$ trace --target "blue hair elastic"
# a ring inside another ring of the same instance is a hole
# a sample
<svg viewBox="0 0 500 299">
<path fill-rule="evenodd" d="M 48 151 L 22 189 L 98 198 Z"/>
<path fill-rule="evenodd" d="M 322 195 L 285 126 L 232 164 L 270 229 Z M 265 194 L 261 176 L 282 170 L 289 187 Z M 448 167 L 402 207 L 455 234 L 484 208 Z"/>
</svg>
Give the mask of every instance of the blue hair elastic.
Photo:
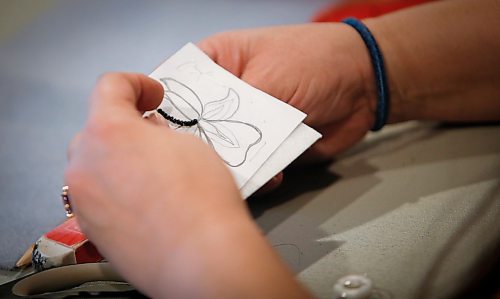
<svg viewBox="0 0 500 299">
<path fill-rule="evenodd" d="M 375 80 L 377 91 L 377 100 L 375 118 L 374 124 L 371 130 L 376 131 L 380 130 L 385 125 L 387 121 L 389 110 L 389 91 L 388 89 L 385 71 L 383 57 L 375 39 L 369 30 L 362 22 L 355 18 L 345 18 L 342 22 L 354 28 L 359 33 L 369 52 L 375 75 Z"/>
</svg>

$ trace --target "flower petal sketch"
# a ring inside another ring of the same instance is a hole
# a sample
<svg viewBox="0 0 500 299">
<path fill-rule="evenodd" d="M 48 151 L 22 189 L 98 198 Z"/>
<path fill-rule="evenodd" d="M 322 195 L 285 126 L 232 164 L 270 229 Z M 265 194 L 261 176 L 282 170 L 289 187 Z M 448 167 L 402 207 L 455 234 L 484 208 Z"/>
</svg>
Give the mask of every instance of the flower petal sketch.
<svg viewBox="0 0 500 299">
<path fill-rule="evenodd" d="M 226 96 L 222 99 L 209 102 L 204 105 L 196 93 L 189 87 L 173 78 L 161 78 L 160 80 L 165 86 L 165 93 L 164 97 L 166 101 L 161 108 L 171 112 L 173 117 L 179 120 L 198 120 L 194 125 L 186 125 L 182 122 L 178 122 L 178 126 L 174 129 L 195 135 L 207 143 L 215 150 L 228 166 L 235 167 L 241 166 L 246 162 L 250 149 L 261 141 L 263 135 L 260 129 L 252 124 L 238 120 L 230 119 L 235 115 L 239 108 L 240 104 L 240 98 L 237 92 L 233 89 L 229 88 Z M 163 107 L 166 104 L 172 107 Z M 171 119 L 172 123 L 177 120 Z"/>
<path fill-rule="evenodd" d="M 231 118 L 237 111 L 239 107 L 240 101 L 239 96 L 236 91 L 229 87 L 228 94 L 223 99 L 215 101 L 210 102 L 204 105 L 204 109 L 203 118 L 209 120 L 225 120 Z"/>
<path fill-rule="evenodd" d="M 208 135 L 213 142 L 218 143 L 222 146 L 230 148 L 239 148 L 240 146 L 238 140 L 232 131 L 223 125 L 222 121 L 215 123 L 210 121 L 202 120 L 200 125 Z"/>
<path fill-rule="evenodd" d="M 209 76 L 213 74 L 213 71 L 204 71 L 200 69 L 196 61 L 189 61 L 177 66 L 178 70 L 195 78 L 197 82 L 202 76 L 207 75 Z"/>
<path fill-rule="evenodd" d="M 190 88 L 186 85 L 172 78 L 161 78 L 160 80 L 165 86 L 164 98 L 168 100 L 173 107 L 175 111 L 172 111 L 174 117 L 185 120 L 199 119 L 203 113 L 203 106 L 201 101 L 196 93 Z"/>
<path fill-rule="evenodd" d="M 178 94 L 174 92 L 170 91 L 164 91 L 164 98 L 168 100 L 173 108 L 171 112 L 172 116 L 173 116 L 181 120 L 188 120 L 199 119 L 200 116 L 197 110 L 193 109 L 193 107 Z"/>
<path fill-rule="evenodd" d="M 256 126 L 243 122 L 235 120 L 222 120 L 220 121 L 209 121 L 214 127 L 220 128 L 222 124 L 229 131 L 238 133 L 238 139 L 239 146 L 229 147 L 225 146 L 222 142 L 216 142 L 217 138 L 215 138 L 204 129 L 208 126 L 200 126 L 203 135 L 208 136 L 209 143 L 225 162 L 228 165 L 232 167 L 237 167 L 242 165 L 246 162 L 250 149 L 262 140 L 262 132 Z"/>
</svg>

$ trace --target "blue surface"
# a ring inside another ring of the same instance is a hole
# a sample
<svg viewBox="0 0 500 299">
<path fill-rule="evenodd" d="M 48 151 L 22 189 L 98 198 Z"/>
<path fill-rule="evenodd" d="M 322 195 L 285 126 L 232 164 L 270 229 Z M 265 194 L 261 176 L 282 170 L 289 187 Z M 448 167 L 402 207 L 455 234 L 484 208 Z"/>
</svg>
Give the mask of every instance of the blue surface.
<svg viewBox="0 0 500 299">
<path fill-rule="evenodd" d="M 29 245 L 45 232 L 51 229 L 65 219 L 59 196 L 66 159 L 66 147 L 72 136 L 82 127 L 87 110 L 86 101 L 97 76 L 101 73 L 113 70 L 149 73 L 161 62 L 188 41 L 195 42 L 207 35 L 220 31 L 240 28 L 302 22 L 306 22 L 314 12 L 331 1 L 326 0 L 222 1 L 154 1 L 70 1 L 60 2 L 7 40 L 0 42 L 0 268 L 10 268 Z"/>
</svg>

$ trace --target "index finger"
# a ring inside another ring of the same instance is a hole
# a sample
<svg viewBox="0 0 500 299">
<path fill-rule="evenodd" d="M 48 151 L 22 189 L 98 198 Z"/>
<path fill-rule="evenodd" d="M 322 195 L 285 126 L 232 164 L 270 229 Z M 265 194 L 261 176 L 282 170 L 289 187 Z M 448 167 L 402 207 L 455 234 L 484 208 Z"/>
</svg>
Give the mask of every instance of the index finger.
<svg viewBox="0 0 500 299">
<path fill-rule="evenodd" d="M 162 100 L 164 91 L 160 83 L 142 74 L 126 73 L 107 73 L 100 77 L 92 93 L 90 103 L 90 119 L 105 119 L 112 115 L 135 116 L 140 116 L 140 111 L 145 111 L 152 110 L 158 107 Z"/>
</svg>

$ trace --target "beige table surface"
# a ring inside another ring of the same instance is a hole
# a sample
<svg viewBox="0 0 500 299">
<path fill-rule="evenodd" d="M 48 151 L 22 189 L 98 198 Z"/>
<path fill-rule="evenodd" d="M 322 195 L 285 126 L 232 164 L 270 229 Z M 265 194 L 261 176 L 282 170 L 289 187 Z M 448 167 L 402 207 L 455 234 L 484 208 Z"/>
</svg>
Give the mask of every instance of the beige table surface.
<svg viewBox="0 0 500 299">
<path fill-rule="evenodd" d="M 332 287 L 336 280 L 348 274 L 365 275 L 372 279 L 379 297 L 387 298 L 424 298 L 418 290 L 428 289 L 425 298 L 444 298 L 471 278 L 476 260 L 500 237 L 500 126 L 487 126 L 448 128 L 429 123 L 414 122 L 388 127 L 381 133 L 371 135 L 364 142 L 341 157 L 332 165 L 292 173 L 292 181 L 287 186 L 294 191 L 283 191 L 273 204 L 258 203 L 253 206 L 257 219 L 272 243 L 298 274 L 299 278 L 320 298 L 331 298 Z M 297 182 L 307 182 L 305 187 Z"/>
</svg>

